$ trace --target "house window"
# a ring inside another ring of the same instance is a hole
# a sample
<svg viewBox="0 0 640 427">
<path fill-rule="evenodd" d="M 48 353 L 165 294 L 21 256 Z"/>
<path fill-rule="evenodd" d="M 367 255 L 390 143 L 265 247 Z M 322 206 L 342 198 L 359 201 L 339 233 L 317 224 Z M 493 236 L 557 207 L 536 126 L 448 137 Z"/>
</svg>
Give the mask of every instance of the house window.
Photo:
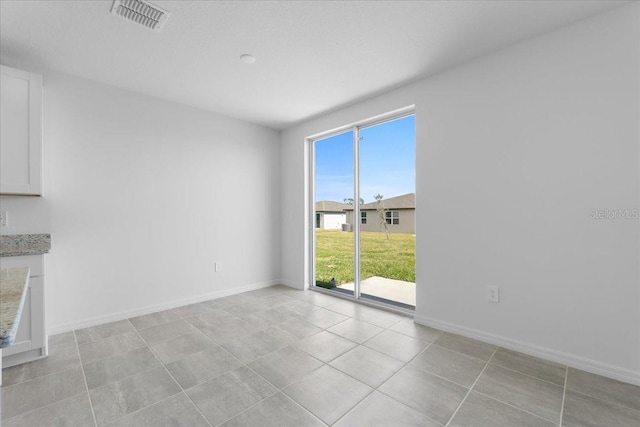
<svg viewBox="0 0 640 427">
<path fill-rule="evenodd" d="M 367 212 L 363 211 L 360 212 L 361 216 L 361 224 L 366 225 L 367 223 Z"/>
<path fill-rule="evenodd" d="M 386 223 L 388 224 L 399 225 L 399 212 L 397 211 L 387 211 L 386 213 L 385 211 Z"/>
</svg>

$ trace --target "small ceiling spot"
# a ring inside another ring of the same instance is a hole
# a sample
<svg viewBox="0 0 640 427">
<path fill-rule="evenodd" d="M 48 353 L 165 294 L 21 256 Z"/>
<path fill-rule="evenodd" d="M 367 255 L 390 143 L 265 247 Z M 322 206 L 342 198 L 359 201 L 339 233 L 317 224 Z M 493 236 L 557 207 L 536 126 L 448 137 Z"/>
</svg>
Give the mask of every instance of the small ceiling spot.
<svg viewBox="0 0 640 427">
<path fill-rule="evenodd" d="M 252 64 L 256 62 L 256 58 L 253 55 L 249 54 L 242 54 L 240 57 L 243 62 L 247 64 Z"/>
</svg>

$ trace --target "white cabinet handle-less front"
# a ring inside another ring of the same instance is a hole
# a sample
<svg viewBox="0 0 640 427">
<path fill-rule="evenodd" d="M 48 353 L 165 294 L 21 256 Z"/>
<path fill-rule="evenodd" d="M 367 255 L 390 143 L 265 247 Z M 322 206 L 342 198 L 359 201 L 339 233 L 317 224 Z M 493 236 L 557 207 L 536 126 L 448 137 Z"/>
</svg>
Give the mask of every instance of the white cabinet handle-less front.
<svg viewBox="0 0 640 427">
<path fill-rule="evenodd" d="M 3 349 L 2 358 L 2 367 L 8 367 L 38 359 L 47 355 L 47 339 L 45 325 L 44 280 L 44 255 L 26 255 L 18 256 L 0 257 L 0 268 L 30 267 L 30 274 L 28 288 L 15 340 L 12 345 Z"/>
<path fill-rule="evenodd" d="M 1 66 L 0 97 L 0 194 L 7 195 L 42 195 L 42 183 L 42 76 L 5 66 Z"/>
</svg>

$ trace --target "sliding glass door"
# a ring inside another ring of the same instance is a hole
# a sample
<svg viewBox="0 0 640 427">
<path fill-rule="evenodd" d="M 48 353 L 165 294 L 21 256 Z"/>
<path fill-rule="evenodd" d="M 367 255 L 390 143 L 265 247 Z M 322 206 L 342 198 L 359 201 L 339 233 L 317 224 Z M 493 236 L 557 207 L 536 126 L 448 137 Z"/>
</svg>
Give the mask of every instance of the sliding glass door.
<svg viewBox="0 0 640 427">
<path fill-rule="evenodd" d="M 314 282 L 316 286 L 354 295 L 355 247 L 355 235 L 348 225 L 346 209 L 353 200 L 354 182 L 354 153 L 353 148 L 354 130 L 349 131 L 313 141 L 313 151 L 315 159 L 315 172 L 313 180 L 315 191 L 314 199 L 315 233 L 315 241 L 313 262 L 315 274 Z"/>
<path fill-rule="evenodd" d="M 366 123 L 312 141 L 312 175 L 314 231 L 312 253 L 314 270 L 312 283 L 320 287 L 362 299 L 409 309 L 415 306 L 415 128 L 413 113 L 403 113 Z"/>
</svg>

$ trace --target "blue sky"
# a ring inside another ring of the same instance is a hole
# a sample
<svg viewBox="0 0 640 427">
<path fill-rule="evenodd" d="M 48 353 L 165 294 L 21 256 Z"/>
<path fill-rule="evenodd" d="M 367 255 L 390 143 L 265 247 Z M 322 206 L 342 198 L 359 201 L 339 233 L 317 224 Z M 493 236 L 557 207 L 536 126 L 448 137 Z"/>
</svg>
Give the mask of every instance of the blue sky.
<svg viewBox="0 0 640 427">
<path fill-rule="evenodd" d="M 388 198 L 408 193 L 415 192 L 415 117 L 413 115 L 365 128 L 360 129 L 360 195 L 366 203 L 374 201 L 373 196 L 379 193 Z M 315 146 L 315 191 L 315 201 L 328 200 L 342 202 L 346 198 L 353 198 L 353 132 L 349 132 L 316 141 Z"/>
</svg>

